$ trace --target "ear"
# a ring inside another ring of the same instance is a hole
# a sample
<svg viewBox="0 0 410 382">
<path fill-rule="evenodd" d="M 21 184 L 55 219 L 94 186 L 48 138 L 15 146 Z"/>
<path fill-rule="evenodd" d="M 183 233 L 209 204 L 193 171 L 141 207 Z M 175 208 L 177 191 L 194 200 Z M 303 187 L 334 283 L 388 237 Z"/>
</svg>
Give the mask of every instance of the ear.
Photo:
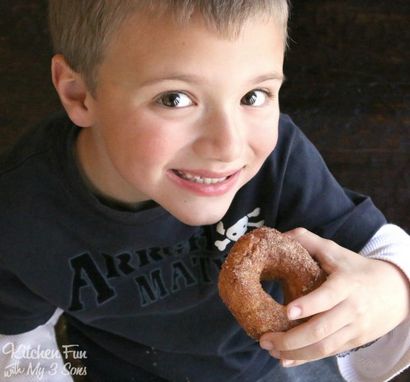
<svg viewBox="0 0 410 382">
<path fill-rule="evenodd" d="M 93 125 L 93 107 L 94 99 L 87 87 L 84 80 L 81 75 L 73 70 L 66 61 L 63 55 L 57 54 L 52 59 L 51 67 L 52 81 L 62 103 L 71 120 L 78 126 L 83 127 L 87 127 Z"/>
</svg>

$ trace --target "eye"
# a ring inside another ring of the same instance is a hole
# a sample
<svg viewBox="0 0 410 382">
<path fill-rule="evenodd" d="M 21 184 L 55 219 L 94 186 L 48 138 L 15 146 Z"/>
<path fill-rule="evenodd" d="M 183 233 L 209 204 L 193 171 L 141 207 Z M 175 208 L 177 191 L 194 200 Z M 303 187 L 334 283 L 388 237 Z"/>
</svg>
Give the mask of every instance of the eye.
<svg viewBox="0 0 410 382">
<path fill-rule="evenodd" d="M 264 90 L 252 90 L 244 95 L 241 100 L 241 104 L 248 106 L 253 106 L 255 107 L 262 106 L 268 101 L 271 96 L 269 92 Z"/>
<path fill-rule="evenodd" d="M 161 105 L 166 107 L 173 108 L 182 108 L 187 107 L 193 105 L 193 102 L 189 96 L 181 92 L 169 92 L 163 94 L 157 98 L 156 102 Z"/>
</svg>

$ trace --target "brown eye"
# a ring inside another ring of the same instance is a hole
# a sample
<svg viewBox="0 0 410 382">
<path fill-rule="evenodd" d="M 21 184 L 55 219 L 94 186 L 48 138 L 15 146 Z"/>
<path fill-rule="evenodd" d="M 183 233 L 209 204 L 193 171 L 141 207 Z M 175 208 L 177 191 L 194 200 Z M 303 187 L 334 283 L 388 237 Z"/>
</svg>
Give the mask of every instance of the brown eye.
<svg viewBox="0 0 410 382">
<path fill-rule="evenodd" d="M 267 101 L 269 97 L 269 95 L 266 91 L 260 90 L 252 90 L 244 95 L 241 100 L 241 104 L 248 106 L 255 106 L 255 107 L 264 105 Z"/>
<path fill-rule="evenodd" d="M 181 108 L 189 106 L 191 106 L 193 103 L 189 96 L 183 93 L 179 92 L 170 92 L 162 95 L 157 99 L 157 103 L 164 106 L 171 108 Z"/>
</svg>

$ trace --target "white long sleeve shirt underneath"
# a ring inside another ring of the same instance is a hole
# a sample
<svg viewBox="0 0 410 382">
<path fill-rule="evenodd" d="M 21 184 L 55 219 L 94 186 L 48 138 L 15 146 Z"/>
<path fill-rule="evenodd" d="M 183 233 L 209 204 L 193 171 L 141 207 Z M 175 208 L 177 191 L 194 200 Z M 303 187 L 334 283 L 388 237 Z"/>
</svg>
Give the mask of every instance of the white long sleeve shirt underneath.
<svg viewBox="0 0 410 382">
<path fill-rule="evenodd" d="M 64 365 L 64 361 L 58 347 L 54 328 L 63 311 L 58 308 L 48 322 L 28 332 L 15 335 L 0 335 L 0 381 L 21 382 L 32 382 L 36 381 L 47 382 L 71 382 L 73 380 Z"/>
<path fill-rule="evenodd" d="M 0 335 L 0 380 L 15 382 L 32 382 L 36 380 L 46 382 L 69 382 L 73 380 L 64 365 L 63 357 L 59 353 L 54 327 L 63 311 L 58 308 L 49 321 L 33 330 L 22 334 L 8 336 Z M 337 358 L 340 371 L 343 377 L 349 382 L 381 382 L 388 381 L 405 369 L 410 366 L 410 316 L 407 320 L 369 346 L 352 351 Z M 380 228 L 360 252 L 363 256 L 388 261 L 399 267 L 410 280 L 410 236 L 400 228 L 390 223 Z M 34 352 L 29 351 L 34 348 Z"/>
<path fill-rule="evenodd" d="M 338 357 L 338 365 L 343 377 L 349 382 L 383 382 L 388 381 L 410 366 L 410 316 L 404 322 L 369 346 L 360 348 L 350 352 L 346 355 Z M 388 224 L 381 227 L 378 231 L 359 253 L 364 256 L 375 259 L 384 260 L 392 263 L 402 270 L 410 282 L 410 236 L 400 228 L 392 224 Z"/>
</svg>

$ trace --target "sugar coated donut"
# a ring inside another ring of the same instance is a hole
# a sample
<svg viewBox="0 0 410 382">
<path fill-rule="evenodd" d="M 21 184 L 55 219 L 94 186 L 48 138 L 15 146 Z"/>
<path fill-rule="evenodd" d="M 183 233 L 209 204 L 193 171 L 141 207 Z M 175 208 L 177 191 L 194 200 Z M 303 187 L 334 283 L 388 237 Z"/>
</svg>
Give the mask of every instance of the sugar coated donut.
<svg viewBox="0 0 410 382">
<path fill-rule="evenodd" d="M 317 263 L 299 243 L 283 235 L 277 230 L 266 227 L 261 227 L 244 235 L 235 243 L 223 265 L 219 277 L 218 284 L 220 296 L 231 312 L 249 336 L 255 339 L 259 339 L 261 335 L 267 332 L 285 331 L 299 324 L 300 320 L 288 321 L 285 306 L 277 302 L 262 289 L 261 281 L 275 279 L 281 282 L 286 304 L 295 299 L 310 292 L 316 288 L 325 280 L 326 276 Z"/>
</svg>

